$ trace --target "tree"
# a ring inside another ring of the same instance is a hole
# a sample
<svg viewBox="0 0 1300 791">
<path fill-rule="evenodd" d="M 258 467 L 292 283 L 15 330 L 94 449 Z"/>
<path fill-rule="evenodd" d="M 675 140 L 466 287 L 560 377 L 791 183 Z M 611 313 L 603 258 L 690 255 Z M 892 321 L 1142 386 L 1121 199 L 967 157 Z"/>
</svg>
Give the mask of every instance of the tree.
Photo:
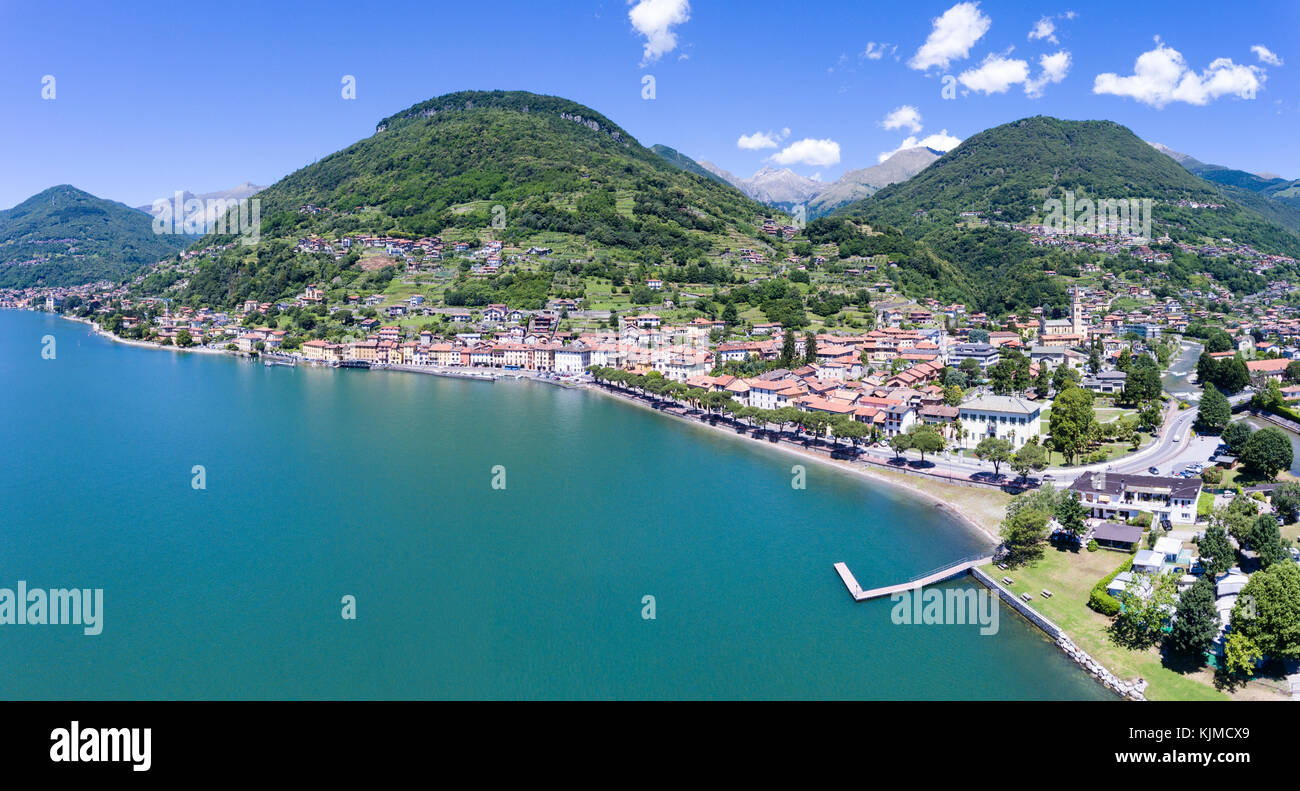
<svg viewBox="0 0 1300 791">
<path fill-rule="evenodd" d="M 1224 526 L 1216 521 L 1207 528 L 1204 536 L 1200 541 L 1198 547 L 1203 565 L 1205 566 L 1209 575 L 1215 575 L 1224 573 L 1236 563 L 1236 553 L 1228 537 Z"/>
<path fill-rule="evenodd" d="M 1163 410 L 1159 401 L 1150 401 L 1138 411 L 1138 425 L 1152 431 L 1158 429 L 1161 424 L 1163 417 Z"/>
<path fill-rule="evenodd" d="M 1196 369 L 1198 381 L 1203 387 L 1217 379 L 1217 371 L 1218 363 L 1208 350 L 1202 352 L 1198 360 Z"/>
<path fill-rule="evenodd" d="M 817 343 L 815 334 L 812 331 L 805 334 L 805 349 L 804 362 L 808 364 L 815 364 L 817 361 Z"/>
<path fill-rule="evenodd" d="M 1158 366 L 1155 360 L 1148 355 L 1142 354 L 1137 357 L 1127 374 L 1121 398 L 1126 403 L 1135 404 L 1148 400 L 1159 398 L 1162 390 Z"/>
<path fill-rule="evenodd" d="M 1213 383 L 1226 393 L 1237 393 L 1250 384 L 1249 372 L 1241 355 L 1237 354 L 1232 359 L 1224 361 L 1218 364 L 1215 377 Z"/>
<path fill-rule="evenodd" d="M 968 382 L 973 383 L 981 381 L 983 377 L 983 371 L 978 362 L 971 358 L 965 358 L 958 367 L 962 373 L 966 375 Z"/>
<path fill-rule="evenodd" d="M 980 328 L 974 328 L 969 331 L 968 338 L 969 342 L 974 343 L 988 343 L 990 338 L 989 333 L 987 330 Z"/>
<path fill-rule="evenodd" d="M 855 447 L 861 439 L 866 437 L 870 430 L 866 425 L 848 416 L 840 415 L 833 423 L 833 430 L 836 441 L 840 438 L 848 439 Z"/>
<path fill-rule="evenodd" d="M 1221 433 L 1221 441 L 1227 445 L 1231 454 L 1239 457 L 1253 434 L 1253 428 L 1244 421 L 1230 422 Z"/>
<path fill-rule="evenodd" d="M 1156 643 L 1163 635 L 1163 624 L 1174 608 L 1174 598 L 1178 577 L 1173 574 L 1135 575 L 1132 580 L 1118 596 L 1121 608 L 1111 627 L 1112 638 L 1120 645 L 1134 649 L 1145 649 Z M 1148 584 L 1150 589 L 1144 597 L 1136 591 Z"/>
<path fill-rule="evenodd" d="M 1288 364 L 1284 373 L 1286 380 L 1291 383 L 1300 382 L 1300 360 L 1294 360 Z"/>
<path fill-rule="evenodd" d="M 1262 571 L 1254 573 L 1242 590 L 1232 611 L 1230 623 L 1232 632 L 1241 637 L 1237 650 L 1241 655 L 1279 659 L 1300 658 L 1300 566 L 1294 563 L 1278 563 Z M 1235 669 L 1245 669 L 1240 661 Z"/>
<path fill-rule="evenodd" d="M 1048 397 L 1052 380 L 1050 367 L 1043 360 L 1039 365 L 1038 373 L 1034 383 L 1034 388 L 1037 395 L 1040 400 Z"/>
<path fill-rule="evenodd" d="M 962 388 L 954 383 L 943 387 L 943 400 L 946 406 L 960 406 L 964 395 Z"/>
<path fill-rule="evenodd" d="M 1226 396 L 1213 384 L 1207 384 L 1203 389 L 1203 393 L 1196 422 L 1196 427 L 1199 432 L 1212 434 L 1222 432 L 1230 422 L 1231 416 L 1231 406 Z"/>
<path fill-rule="evenodd" d="M 1000 534 L 1008 554 L 1008 562 L 1015 565 L 1032 560 L 1041 555 L 1043 550 L 1042 544 L 1046 536 L 1046 527 L 1050 512 L 1041 508 L 1024 508 L 1008 515 L 1001 525 Z"/>
<path fill-rule="evenodd" d="M 1249 676 L 1253 674 L 1256 663 L 1263 659 L 1263 654 L 1253 640 L 1240 632 L 1228 632 L 1224 645 L 1225 663 L 1225 670 L 1230 673 Z"/>
<path fill-rule="evenodd" d="M 1261 429 L 1253 434 L 1243 448 L 1240 459 L 1245 466 L 1267 479 L 1271 480 L 1282 470 L 1290 468 L 1293 462 L 1293 451 L 1289 438 L 1281 429 L 1270 426 Z"/>
<path fill-rule="evenodd" d="M 1007 395 L 1013 392 L 1016 373 L 1015 363 L 1008 359 L 1003 359 L 988 368 L 988 374 L 990 385 L 995 394 Z"/>
<path fill-rule="evenodd" d="M 795 337 L 793 329 L 787 328 L 784 335 L 781 360 L 783 365 L 788 366 L 792 364 L 795 359 L 797 354 Z"/>
<path fill-rule="evenodd" d="M 910 434 L 900 433 L 890 439 L 890 448 L 894 451 L 896 459 L 901 458 L 904 453 L 912 447 Z"/>
<path fill-rule="evenodd" d="M 1059 394 L 1053 402 L 1049 420 L 1049 429 L 1053 446 L 1068 457 L 1072 465 L 1077 454 L 1085 448 L 1090 441 L 1096 424 L 1092 392 L 1071 386 Z"/>
<path fill-rule="evenodd" d="M 1214 582 L 1211 575 L 1201 575 L 1189 590 L 1180 595 L 1173 624 L 1165 643 L 1175 653 L 1197 660 L 1198 665 L 1203 664 L 1204 658 L 1218 632 L 1218 621 Z"/>
<path fill-rule="evenodd" d="M 1250 537 L 1250 545 L 1258 556 L 1261 568 L 1269 568 L 1274 564 L 1285 560 L 1289 562 L 1288 554 L 1275 519 L 1268 514 L 1261 514 L 1255 518 Z"/>
<path fill-rule="evenodd" d="M 175 341 L 176 345 L 181 348 L 186 348 L 195 344 L 190 333 L 187 329 L 182 329 L 177 332 Z"/>
<path fill-rule="evenodd" d="M 1087 365 L 1090 372 L 1095 376 L 1101 369 L 1101 360 L 1099 350 L 1095 342 L 1091 347 Z"/>
<path fill-rule="evenodd" d="M 1087 509 L 1081 503 L 1078 494 L 1067 490 L 1059 500 L 1054 515 L 1061 526 L 1077 538 L 1081 538 L 1086 530 L 1085 519 L 1088 513 Z"/>
<path fill-rule="evenodd" d="M 946 446 L 946 440 L 932 426 L 924 425 L 909 432 L 911 436 L 911 446 L 919 451 L 923 462 L 927 453 L 936 453 L 942 451 Z"/>
<path fill-rule="evenodd" d="M 1272 491 L 1271 502 L 1275 512 L 1284 517 L 1287 522 L 1295 522 L 1300 516 L 1300 483 L 1286 482 L 1279 485 Z"/>
<path fill-rule="evenodd" d="M 1036 472 L 1045 469 L 1047 465 L 1047 454 L 1043 447 L 1035 443 L 1029 443 L 1017 450 L 1011 459 L 1011 467 L 1021 475 L 1023 479 L 1027 479 L 1030 472 Z"/>
<path fill-rule="evenodd" d="M 736 305 L 732 302 L 727 302 L 724 306 L 721 316 L 722 320 L 728 328 L 733 327 L 739 323 L 739 313 Z"/>
<path fill-rule="evenodd" d="M 1012 459 L 1013 445 L 1009 440 L 993 437 L 986 437 L 979 442 L 974 451 L 976 457 L 982 460 L 991 462 L 993 464 L 995 476 L 1000 476 L 1000 465 Z"/>
<path fill-rule="evenodd" d="M 1078 384 L 1081 380 L 1079 373 L 1067 364 L 1060 364 L 1054 371 L 1052 382 L 1052 387 L 1058 394 L 1063 392 L 1070 387 Z"/>
<path fill-rule="evenodd" d="M 1272 411 L 1284 406 L 1285 402 L 1280 385 L 1277 380 L 1269 378 L 1263 389 L 1255 393 L 1253 400 L 1257 406 L 1267 411 Z"/>
<path fill-rule="evenodd" d="M 1216 328 L 1209 333 L 1206 340 L 1205 347 L 1206 351 L 1210 352 L 1219 353 L 1229 351 L 1233 348 L 1233 344 L 1231 336 L 1224 330 Z"/>
</svg>

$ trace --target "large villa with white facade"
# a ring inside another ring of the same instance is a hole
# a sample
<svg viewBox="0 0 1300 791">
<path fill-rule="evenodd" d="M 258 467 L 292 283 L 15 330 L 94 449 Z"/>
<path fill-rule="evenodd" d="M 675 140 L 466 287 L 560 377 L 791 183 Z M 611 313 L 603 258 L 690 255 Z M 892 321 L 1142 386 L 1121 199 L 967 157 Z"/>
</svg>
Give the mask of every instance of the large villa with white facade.
<svg viewBox="0 0 1300 791">
<path fill-rule="evenodd" d="M 968 400 L 960 406 L 959 418 L 962 429 L 959 441 L 962 448 L 973 448 L 988 436 L 1009 440 L 1015 448 L 1020 448 L 1033 437 L 1042 435 L 1040 404 L 1022 398 L 1010 396 L 987 395 Z"/>
</svg>

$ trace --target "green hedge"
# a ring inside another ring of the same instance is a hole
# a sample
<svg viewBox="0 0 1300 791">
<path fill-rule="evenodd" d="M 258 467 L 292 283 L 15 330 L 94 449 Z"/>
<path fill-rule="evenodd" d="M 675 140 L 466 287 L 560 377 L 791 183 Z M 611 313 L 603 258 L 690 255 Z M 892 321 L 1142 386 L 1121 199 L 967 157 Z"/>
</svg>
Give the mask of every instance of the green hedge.
<svg viewBox="0 0 1300 791">
<path fill-rule="evenodd" d="M 1117 615 L 1120 610 L 1120 603 L 1112 596 L 1107 593 L 1107 587 L 1120 573 L 1131 569 L 1135 557 L 1131 556 L 1109 574 L 1103 578 L 1095 585 L 1090 594 L 1088 605 L 1093 610 L 1109 617 Z"/>
<path fill-rule="evenodd" d="M 1286 405 L 1278 405 L 1272 409 L 1273 412 L 1281 416 L 1289 419 L 1295 422 L 1300 422 L 1300 414 Z"/>
</svg>

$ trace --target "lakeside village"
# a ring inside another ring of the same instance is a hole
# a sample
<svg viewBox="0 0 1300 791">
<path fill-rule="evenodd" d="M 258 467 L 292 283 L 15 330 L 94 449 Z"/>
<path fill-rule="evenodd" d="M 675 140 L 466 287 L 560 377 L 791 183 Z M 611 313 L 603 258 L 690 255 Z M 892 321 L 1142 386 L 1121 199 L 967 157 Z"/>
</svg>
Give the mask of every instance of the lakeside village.
<svg viewBox="0 0 1300 791">
<path fill-rule="evenodd" d="M 1157 297 L 1149 286 L 1094 268 L 1075 281 L 1064 316 L 1042 308 L 997 318 L 931 299 L 906 299 L 883 277 L 846 326 L 803 332 L 752 315 L 682 316 L 682 304 L 702 287 L 646 275 L 626 302 L 636 310 L 595 309 L 586 299 L 548 296 L 542 308 L 499 303 L 456 306 L 410 288 L 339 293 L 338 287 L 310 284 L 292 299 L 244 302 L 232 311 L 173 304 L 174 299 L 140 294 L 143 275 L 130 282 L 0 291 L 0 307 L 52 311 L 94 322 L 100 330 L 127 340 L 256 356 L 280 364 L 390 368 L 489 378 L 510 373 L 605 388 L 689 415 L 922 479 L 923 486 L 964 510 L 964 498 L 994 494 L 1001 519 L 999 561 L 1004 586 L 1069 631 L 1075 643 L 1107 668 L 1132 697 L 1188 698 L 1258 687 L 1248 679 L 1272 679 L 1271 693 L 1300 693 L 1300 552 L 1300 487 L 1291 476 L 1291 433 L 1300 430 L 1300 416 L 1288 406 L 1300 398 L 1300 310 L 1285 279 L 1272 279 L 1259 294 L 1237 295 L 1207 274 L 1197 286 Z M 417 273 L 459 256 L 462 277 L 485 277 L 553 253 L 545 247 L 506 252 L 504 242 L 464 243 L 363 236 L 341 240 L 299 239 L 299 252 L 335 255 L 366 248 Z M 1136 240 L 1059 236 L 1028 225 L 1034 243 L 1158 257 Z M 1200 256 L 1249 256 L 1256 275 L 1287 262 L 1224 242 L 1183 248 Z M 853 262 L 842 274 L 867 278 L 892 262 Z M 1199 384 L 1201 391 L 1165 392 L 1166 374 Z M 1271 425 L 1256 430 L 1231 414 L 1244 406 Z M 788 241 L 794 231 L 768 221 L 763 230 Z M 1229 320 L 1206 308 L 1212 302 L 1233 304 Z M 741 250 L 745 262 L 764 264 L 762 252 Z M 791 273 L 803 272 L 804 261 L 791 255 Z M 1145 463 L 1152 453 L 1162 456 L 1164 469 Z M 216 251 L 184 252 L 182 261 Z"/>
</svg>

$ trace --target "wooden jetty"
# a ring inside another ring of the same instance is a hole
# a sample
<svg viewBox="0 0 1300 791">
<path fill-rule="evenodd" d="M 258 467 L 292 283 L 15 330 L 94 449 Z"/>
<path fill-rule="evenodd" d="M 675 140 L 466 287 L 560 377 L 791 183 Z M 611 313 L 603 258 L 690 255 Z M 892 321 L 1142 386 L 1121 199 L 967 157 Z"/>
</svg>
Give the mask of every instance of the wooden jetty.
<svg viewBox="0 0 1300 791">
<path fill-rule="evenodd" d="M 855 601 L 863 601 L 912 590 L 969 573 L 972 568 L 993 561 L 992 556 L 972 556 L 923 574 L 905 582 L 893 585 L 864 590 L 844 562 L 834 563 L 834 568 Z"/>
</svg>

